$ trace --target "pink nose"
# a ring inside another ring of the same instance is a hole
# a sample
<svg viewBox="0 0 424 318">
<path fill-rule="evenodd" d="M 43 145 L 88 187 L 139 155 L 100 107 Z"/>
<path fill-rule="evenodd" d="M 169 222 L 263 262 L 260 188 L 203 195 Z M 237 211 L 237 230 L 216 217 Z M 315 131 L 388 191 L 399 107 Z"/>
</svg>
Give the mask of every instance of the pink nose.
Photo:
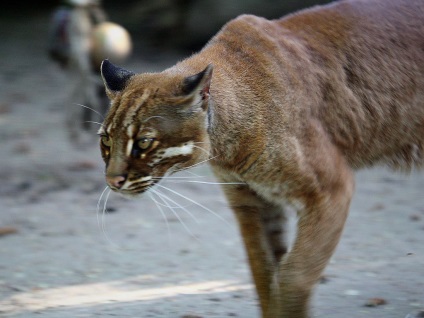
<svg viewBox="0 0 424 318">
<path fill-rule="evenodd" d="M 113 188 L 120 189 L 124 184 L 126 180 L 126 176 L 120 175 L 116 176 L 108 176 L 107 175 L 106 180 L 109 186 Z"/>
</svg>

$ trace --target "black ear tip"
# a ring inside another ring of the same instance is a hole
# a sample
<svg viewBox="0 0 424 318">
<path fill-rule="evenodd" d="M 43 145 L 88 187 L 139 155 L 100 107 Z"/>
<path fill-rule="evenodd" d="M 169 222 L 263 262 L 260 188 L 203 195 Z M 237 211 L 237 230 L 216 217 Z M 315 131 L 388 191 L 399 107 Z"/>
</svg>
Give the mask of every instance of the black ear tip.
<svg viewBox="0 0 424 318">
<path fill-rule="evenodd" d="M 210 64 L 202 71 L 192 76 L 187 77 L 184 79 L 183 86 L 183 93 L 188 94 L 190 93 L 199 86 L 201 82 L 205 79 L 210 79 L 211 73 L 212 75 L 213 66 L 214 65 Z"/>
<path fill-rule="evenodd" d="M 107 73 L 111 73 L 115 72 L 120 69 L 120 68 L 116 66 L 107 59 L 104 59 L 101 64 L 101 72 L 102 74 Z"/>
<path fill-rule="evenodd" d="M 108 59 L 104 59 L 101 64 L 101 73 L 106 84 L 109 89 L 113 91 L 120 91 L 125 88 L 128 81 L 131 77 L 135 75 L 135 73 L 124 69 L 114 65 Z"/>
<path fill-rule="evenodd" d="M 110 66 L 108 65 L 111 64 L 108 59 L 105 59 L 101 62 L 100 69 L 103 70 L 103 68 Z"/>
</svg>

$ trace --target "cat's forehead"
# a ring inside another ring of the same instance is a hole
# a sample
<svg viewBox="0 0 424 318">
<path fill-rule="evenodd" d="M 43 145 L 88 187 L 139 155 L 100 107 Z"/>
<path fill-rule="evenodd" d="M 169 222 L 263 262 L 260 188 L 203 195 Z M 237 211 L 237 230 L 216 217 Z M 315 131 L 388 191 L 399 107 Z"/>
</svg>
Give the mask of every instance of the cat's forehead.
<svg viewBox="0 0 424 318">
<path fill-rule="evenodd" d="M 162 103 L 159 101 L 153 102 L 148 100 L 151 93 L 147 90 L 137 98 L 128 99 L 128 103 L 121 103 L 114 108 L 110 108 L 110 112 L 105 122 L 106 132 L 109 134 L 120 131 L 126 132 L 129 135 L 134 135 L 135 131 L 146 127 L 150 127 L 155 123 L 154 118 L 163 118 L 162 111 L 160 110 Z"/>
<path fill-rule="evenodd" d="M 121 100 L 121 103 L 117 107 L 111 108 L 109 113 L 105 121 L 104 126 L 106 133 L 111 134 L 121 132 L 125 132 L 126 134 L 133 135 L 135 131 L 150 129 L 170 130 L 173 126 L 178 125 L 178 114 L 173 108 L 173 101 L 169 99 L 154 98 L 151 91 L 145 90 L 141 95 L 136 98 L 128 98 L 126 103 Z"/>
<path fill-rule="evenodd" d="M 127 86 L 111 101 L 111 107 L 105 121 L 107 132 L 127 131 L 130 125 L 139 129 L 146 127 L 152 126 L 156 127 L 160 126 L 160 129 L 171 130 L 179 121 L 178 119 L 182 117 L 179 107 L 187 102 L 187 97 L 181 95 L 181 85 L 183 77 L 161 73 L 136 74 L 129 82 Z"/>
</svg>

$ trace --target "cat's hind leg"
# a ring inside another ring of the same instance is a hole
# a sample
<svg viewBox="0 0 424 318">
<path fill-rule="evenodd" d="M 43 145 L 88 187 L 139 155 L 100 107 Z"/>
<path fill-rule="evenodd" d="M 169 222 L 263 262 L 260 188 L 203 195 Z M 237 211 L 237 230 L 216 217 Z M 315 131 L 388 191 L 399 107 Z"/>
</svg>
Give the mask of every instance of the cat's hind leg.
<svg viewBox="0 0 424 318">
<path fill-rule="evenodd" d="M 326 143 L 324 138 L 319 139 L 318 147 L 305 148 L 311 156 L 316 159 L 307 162 L 303 161 L 292 172 L 297 184 L 293 182 L 294 186 L 288 197 L 301 203 L 301 207 L 298 212 L 297 232 L 294 242 L 289 252 L 285 254 L 278 266 L 272 288 L 269 310 L 265 315 L 266 318 L 310 318 L 309 304 L 314 286 L 317 284 L 338 243 L 348 215 L 349 206 L 354 190 L 354 181 L 353 172 L 344 159 L 343 155 L 330 143 Z"/>
</svg>

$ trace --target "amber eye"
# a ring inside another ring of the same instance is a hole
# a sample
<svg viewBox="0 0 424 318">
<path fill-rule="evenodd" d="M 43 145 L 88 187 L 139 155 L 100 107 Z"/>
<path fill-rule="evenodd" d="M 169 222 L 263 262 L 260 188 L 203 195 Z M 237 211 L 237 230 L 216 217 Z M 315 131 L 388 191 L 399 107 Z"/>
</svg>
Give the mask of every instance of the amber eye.
<svg viewBox="0 0 424 318">
<path fill-rule="evenodd" d="M 103 145 L 107 147 L 111 147 L 112 143 L 112 141 L 110 137 L 105 135 L 101 136 L 101 142 Z"/>
<path fill-rule="evenodd" d="M 151 145 L 153 141 L 153 139 L 151 138 L 144 138 L 140 139 L 137 143 L 137 146 L 142 150 L 147 150 Z"/>
</svg>

